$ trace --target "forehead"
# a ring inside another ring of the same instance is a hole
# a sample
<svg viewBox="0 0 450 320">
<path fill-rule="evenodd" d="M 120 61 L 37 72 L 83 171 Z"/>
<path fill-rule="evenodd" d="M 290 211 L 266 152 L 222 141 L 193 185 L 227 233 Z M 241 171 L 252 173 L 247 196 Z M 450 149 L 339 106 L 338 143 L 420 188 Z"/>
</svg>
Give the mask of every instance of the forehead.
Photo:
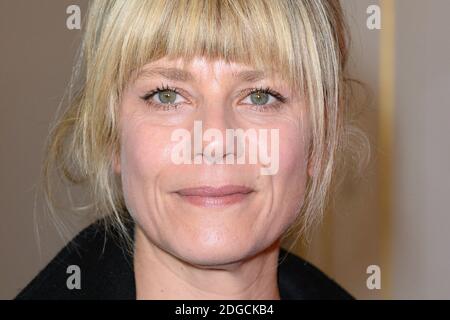
<svg viewBox="0 0 450 320">
<path fill-rule="evenodd" d="M 158 76 L 160 76 L 170 80 L 183 81 L 187 82 L 192 81 L 197 81 L 201 79 L 206 79 L 222 77 L 231 77 L 234 79 L 245 82 L 254 82 L 270 78 L 273 79 L 281 77 L 277 74 L 266 70 L 256 69 L 249 65 L 236 62 L 228 62 L 222 59 L 210 59 L 203 57 L 196 57 L 189 61 L 181 58 L 175 59 L 170 59 L 165 57 L 144 65 L 138 72 L 136 78 Z"/>
</svg>

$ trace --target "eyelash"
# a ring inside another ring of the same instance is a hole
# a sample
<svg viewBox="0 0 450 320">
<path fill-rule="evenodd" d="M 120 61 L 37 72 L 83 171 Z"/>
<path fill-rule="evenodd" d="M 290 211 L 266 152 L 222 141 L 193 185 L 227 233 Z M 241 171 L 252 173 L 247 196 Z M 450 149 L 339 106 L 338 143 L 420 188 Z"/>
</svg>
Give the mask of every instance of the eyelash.
<svg viewBox="0 0 450 320">
<path fill-rule="evenodd" d="M 252 104 L 256 107 L 255 109 L 256 111 L 263 112 L 269 110 L 279 110 L 282 104 L 286 102 L 288 99 L 276 91 L 275 91 L 269 87 L 260 87 L 247 90 L 248 91 L 245 96 L 246 97 L 254 93 L 261 93 L 268 94 L 274 97 L 277 101 L 273 103 L 266 105 L 260 105 Z M 162 86 L 150 91 L 143 96 L 141 98 L 150 106 L 164 111 L 168 111 L 172 109 L 176 110 L 179 106 L 179 104 L 165 104 L 157 103 L 152 101 L 153 96 L 161 92 L 167 91 L 171 91 L 177 94 L 181 94 L 177 88 L 162 85 Z"/>
</svg>

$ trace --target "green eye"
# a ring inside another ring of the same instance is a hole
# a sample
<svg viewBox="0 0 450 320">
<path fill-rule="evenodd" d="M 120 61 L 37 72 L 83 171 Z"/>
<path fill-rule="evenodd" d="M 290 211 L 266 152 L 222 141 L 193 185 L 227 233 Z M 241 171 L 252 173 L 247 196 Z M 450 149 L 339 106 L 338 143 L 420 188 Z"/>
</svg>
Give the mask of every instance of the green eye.
<svg viewBox="0 0 450 320">
<path fill-rule="evenodd" d="M 175 110 L 184 102 L 181 96 L 176 88 L 169 88 L 168 86 L 160 88 L 159 87 L 149 92 L 140 98 L 146 103 L 153 108 L 160 109 L 164 111 Z"/>
<path fill-rule="evenodd" d="M 251 94 L 250 97 L 252 103 L 258 105 L 262 105 L 266 104 L 269 100 L 269 94 L 262 92 L 255 92 Z"/>
<path fill-rule="evenodd" d="M 171 90 L 166 90 L 158 92 L 158 97 L 161 102 L 161 103 L 174 104 L 176 100 L 177 93 Z"/>
</svg>

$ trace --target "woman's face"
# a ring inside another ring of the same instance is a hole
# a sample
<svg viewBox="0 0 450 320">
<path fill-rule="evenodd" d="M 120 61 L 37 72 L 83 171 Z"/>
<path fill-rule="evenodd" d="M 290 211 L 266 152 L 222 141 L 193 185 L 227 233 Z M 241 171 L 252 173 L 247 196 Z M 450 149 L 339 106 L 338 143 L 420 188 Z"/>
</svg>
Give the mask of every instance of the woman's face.
<svg viewBox="0 0 450 320">
<path fill-rule="evenodd" d="M 149 241 L 176 257 L 195 265 L 216 265 L 242 260 L 258 253 L 274 243 L 295 219 L 302 204 L 308 171 L 306 154 L 309 132 L 306 109 L 301 96 L 290 91 L 286 83 L 274 77 L 255 78 L 251 68 L 245 65 L 196 58 L 189 63 L 164 58 L 146 65 L 138 78 L 125 89 L 119 112 L 121 142 L 120 159 L 115 159 L 114 169 L 121 177 L 127 208 Z M 233 134 L 240 131 L 246 134 L 227 140 L 227 130 Z M 274 90 L 269 93 L 259 91 L 251 93 L 252 88 Z M 235 148 L 225 148 L 234 143 Z M 159 87 L 162 91 L 154 92 Z"/>
</svg>

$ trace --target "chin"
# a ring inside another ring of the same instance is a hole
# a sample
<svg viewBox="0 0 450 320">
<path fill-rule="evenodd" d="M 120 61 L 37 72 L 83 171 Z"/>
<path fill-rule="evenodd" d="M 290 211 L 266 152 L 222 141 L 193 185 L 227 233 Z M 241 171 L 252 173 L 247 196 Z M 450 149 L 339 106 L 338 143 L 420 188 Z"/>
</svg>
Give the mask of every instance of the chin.
<svg viewBox="0 0 450 320">
<path fill-rule="evenodd" d="M 236 237 L 231 238 L 215 238 L 214 234 L 202 237 L 192 238 L 183 242 L 177 238 L 178 243 L 174 246 L 175 252 L 171 252 L 177 257 L 186 262 L 199 267 L 211 268 L 215 267 L 220 268 L 233 267 L 233 264 L 241 262 L 254 256 L 263 251 L 273 243 L 268 238 L 260 239 L 253 237 L 247 237 L 236 239 Z"/>
<path fill-rule="evenodd" d="M 254 249 L 255 246 L 252 246 L 250 239 L 238 241 L 225 239 L 223 238 L 217 239 L 214 234 L 209 234 L 202 238 L 198 238 L 194 240 L 180 242 L 175 246 L 176 250 L 175 255 L 184 261 L 194 265 L 208 267 L 230 264 L 238 262 L 248 257 Z M 177 241 L 181 241 L 178 238 Z"/>
</svg>

